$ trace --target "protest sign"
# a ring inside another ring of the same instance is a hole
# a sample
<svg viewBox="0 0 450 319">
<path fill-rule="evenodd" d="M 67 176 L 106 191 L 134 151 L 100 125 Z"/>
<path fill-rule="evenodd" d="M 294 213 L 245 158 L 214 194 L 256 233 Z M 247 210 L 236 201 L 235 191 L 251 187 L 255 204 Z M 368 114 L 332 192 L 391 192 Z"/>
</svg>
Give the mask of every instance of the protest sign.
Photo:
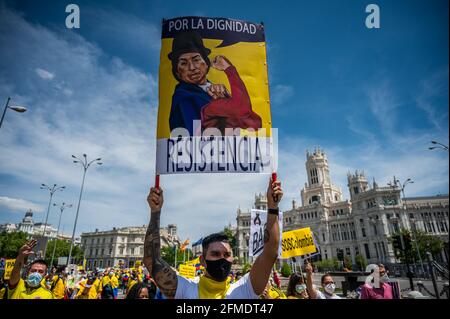
<svg viewBox="0 0 450 319">
<path fill-rule="evenodd" d="M 11 273 L 14 267 L 15 261 L 15 259 L 6 259 L 5 268 L 4 276 L 4 280 L 9 280 L 11 275 Z"/>
<path fill-rule="evenodd" d="M 249 257 L 256 257 L 263 251 L 264 245 L 264 231 L 266 226 L 267 220 L 267 211 L 263 210 L 252 209 L 251 211 L 249 247 Z M 278 254 L 279 257 L 281 254 L 281 237 L 283 226 L 282 211 L 279 214 L 280 238 L 280 244 Z"/>
<path fill-rule="evenodd" d="M 233 19 L 197 17 L 181 17 L 163 21 L 159 74 L 159 101 L 157 135 L 156 174 L 215 173 L 235 172 L 246 173 L 270 173 L 275 169 L 273 155 L 276 149 L 271 129 L 272 123 L 270 109 L 264 25 Z"/>
<path fill-rule="evenodd" d="M 184 277 L 187 278 L 195 278 L 196 271 L 196 267 L 195 266 L 191 266 L 180 264 L 179 267 L 179 275 Z"/>
<path fill-rule="evenodd" d="M 305 227 L 307 228 L 303 228 L 282 233 L 282 239 L 281 243 L 282 247 L 282 258 L 285 259 L 315 253 L 317 250 L 310 227 Z"/>
</svg>

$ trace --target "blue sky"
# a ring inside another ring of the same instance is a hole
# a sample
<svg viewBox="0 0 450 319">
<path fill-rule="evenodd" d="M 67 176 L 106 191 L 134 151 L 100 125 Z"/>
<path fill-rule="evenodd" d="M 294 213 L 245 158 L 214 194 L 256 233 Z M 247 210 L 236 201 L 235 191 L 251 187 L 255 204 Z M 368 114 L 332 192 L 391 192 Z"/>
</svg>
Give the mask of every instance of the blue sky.
<svg viewBox="0 0 450 319">
<path fill-rule="evenodd" d="M 153 180 L 160 28 L 162 18 L 192 15 L 236 18 L 265 24 L 273 123 L 279 130 L 280 173 L 286 195 L 281 208 L 290 208 L 292 199 L 300 200 L 300 190 L 306 181 L 305 152 L 319 146 L 328 154 L 333 182 L 341 187 L 347 199 L 346 177 L 347 171 L 364 170 L 368 179 L 375 177 L 379 184 L 385 184 L 395 175 L 400 179 L 412 178 L 416 183 L 408 185 L 407 196 L 418 196 L 448 193 L 448 152 L 427 150 L 431 139 L 448 145 L 448 1 L 374 1 L 381 8 L 381 29 L 366 29 L 365 24 L 367 1 L 227 1 L 219 4 L 209 1 L 184 2 L 180 1 L 71 1 L 0 1 L 0 99 L 13 98 L 13 104 L 25 104 L 30 110 L 22 114 L 8 112 L 0 132 L 0 222 L 19 222 L 27 208 L 33 208 L 37 222 L 44 220 L 49 194 L 38 188 L 41 183 L 66 185 L 68 189 L 55 195 L 55 202 L 77 203 L 82 171 L 71 162 L 70 154 L 104 158 L 104 167 L 89 168 L 77 232 L 124 226 L 148 224 L 149 215 L 145 197 Z M 166 193 L 162 224 L 177 223 L 181 237 L 195 240 L 230 223 L 234 224 L 236 208 L 250 209 L 255 194 L 266 190 L 267 176 L 230 174 L 225 176 L 209 175 L 163 176 L 161 181 Z M 78 3 L 81 13 L 81 29 L 65 29 L 65 6 L 70 3 Z M 66 210 L 62 223 L 65 233 L 70 233 L 76 210 Z M 51 211 L 50 223 L 57 224 L 57 211 Z"/>
</svg>

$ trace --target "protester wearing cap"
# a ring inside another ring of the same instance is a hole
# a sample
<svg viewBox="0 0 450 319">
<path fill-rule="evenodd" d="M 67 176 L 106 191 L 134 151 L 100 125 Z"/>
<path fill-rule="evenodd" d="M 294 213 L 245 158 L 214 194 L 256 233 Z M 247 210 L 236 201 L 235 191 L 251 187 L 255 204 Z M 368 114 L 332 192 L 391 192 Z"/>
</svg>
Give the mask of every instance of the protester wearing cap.
<svg viewBox="0 0 450 319">
<path fill-rule="evenodd" d="M 169 118 L 169 123 L 171 131 L 177 128 L 184 128 L 188 130 L 191 136 L 200 132 L 194 132 L 193 120 L 201 120 L 201 129 L 212 127 L 217 128 L 223 132 L 225 128 L 251 128 L 256 129 L 261 128 L 261 117 L 252 111 L 251 102 L 247 90 L 236 69 L 229 60 L 222 56 L 216 56 L 211 64 L 209 57 L 211 50 L 205 47 L 199 33 L 194 31 L 181 32 L 173 39 L 172 50 L 168 56 L 172 63 L 172 72 L 175 78 L 179 82 L 175 88 L 172 98 L 171 112 Z M 225 73 L 229 81 L 231 89 L 231 95 L 223 84 L 213 84 L 206 78 L 211 66 L 216 69 Z"/>
</svg>

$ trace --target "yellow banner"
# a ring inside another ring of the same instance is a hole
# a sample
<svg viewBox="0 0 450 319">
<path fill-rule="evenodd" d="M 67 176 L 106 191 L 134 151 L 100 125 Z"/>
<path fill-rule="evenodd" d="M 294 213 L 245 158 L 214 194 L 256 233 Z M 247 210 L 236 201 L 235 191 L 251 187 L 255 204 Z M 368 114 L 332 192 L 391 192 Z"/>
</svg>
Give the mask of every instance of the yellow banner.
<svg viewBox="0 0 450 319">
<path fill-rule="evenodd" d="M 4 280 L 9 280 L 15 263 L 15 259 L 7 259 L 6 262 L 5 267 Z"/>
<path fill-rule="evenodd" d="M 200 263 L 200 261 L 199 257 L 198 257 L 194 259 L 186 262 L 186 265 L 191 266 L 195 265 Z"/>
<path fill-rule="evenodd" d="M 311 230 L 308 226 L 307 228 L 303 228 L 291 231 L 285 232 L 282 235 L 282 258 L 285 259 L 304 255 L 314 253 L 317 251 Z"/>
<path fill-rule="evenodd" d="M 179 266 L 179 275 L 184 277 L 187 278 L 195 278 L 196 268 L 192 266 L 189 266 L 181 264 Z"/>
</svg>

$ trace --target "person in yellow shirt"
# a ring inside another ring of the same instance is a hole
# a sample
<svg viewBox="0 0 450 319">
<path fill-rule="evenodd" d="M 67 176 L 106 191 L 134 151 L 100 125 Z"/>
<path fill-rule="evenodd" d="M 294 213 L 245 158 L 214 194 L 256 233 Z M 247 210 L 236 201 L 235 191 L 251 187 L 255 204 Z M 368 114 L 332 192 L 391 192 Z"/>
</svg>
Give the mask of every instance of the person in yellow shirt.
<svg viewBox="0 0 450 319">
<path fill-rule="evenodd" d="M 113 291 L 113 295 L 114 299 L 117 299 L 118 293 L 118 289 L 119 283 L 117 274 L 113 274 L 110 279 L 111 283 L 111 286 Z"/>
<path fill-rule="evenodd" d="M 99 294 L 98 290 L 99 284 L 96 284 L 96 281 L 98 281 L 98 279 L 92 276 L 90 276 L 85 280 L 81 281 L 79 285 L 79 289 L 76 296 L 75 295 L 75 299 L 97 299 L 99 298 Z"/>
<path fill-rule="evenodd" d="M 126 290 L 126 292 L 127 296 L 133 286 L 137 283 L 137 280 L 135 275 L 133 274 L 135 273 L 131 273 L 128 280 L 128 284 Z"/>
<path fill-rule="evenodd" d="M 102 299 L 112 299 L 114 298 L 112 285 L 111 278 L 112 278 L 114 274 L 111 270 L 108 275 L 107 273 L 103 278 L 102 283 Z"/>
<path fill-rule="evenodd" d="M 272 284 L 271 280 L 269 280 L 269 281 L 266 286 L 266 287 L 260 297 L 262 299 L 287 299 L 286 295 L 279 289 Z"/>
<path fill-rule="evenodd" d="M 66 284 L 64 279 L 65 275 L 65 266 L 60 266 L 57 271 L 55 275 L 53 276 L 50 288 L 56 300 L 57 299 L 63 299 L 65 294 L 65 288 Z"/>
<path fill-rule="evenodd" d="M 11 274 L 8 286 L 8 299 L 54 299 L 52 292 L 41 285 L 42 279 L 44 278 L 48 268 L 46 262 L 43 260 L 34 260 L 29 266 L 26 280 L 20 279 L 20 271 L 24 264 L 26 257 L 33 253 L 33 249 L 36 245 L 37 241 L 33 239 L 25 243 L 20 249 Z"/>
</svg>

